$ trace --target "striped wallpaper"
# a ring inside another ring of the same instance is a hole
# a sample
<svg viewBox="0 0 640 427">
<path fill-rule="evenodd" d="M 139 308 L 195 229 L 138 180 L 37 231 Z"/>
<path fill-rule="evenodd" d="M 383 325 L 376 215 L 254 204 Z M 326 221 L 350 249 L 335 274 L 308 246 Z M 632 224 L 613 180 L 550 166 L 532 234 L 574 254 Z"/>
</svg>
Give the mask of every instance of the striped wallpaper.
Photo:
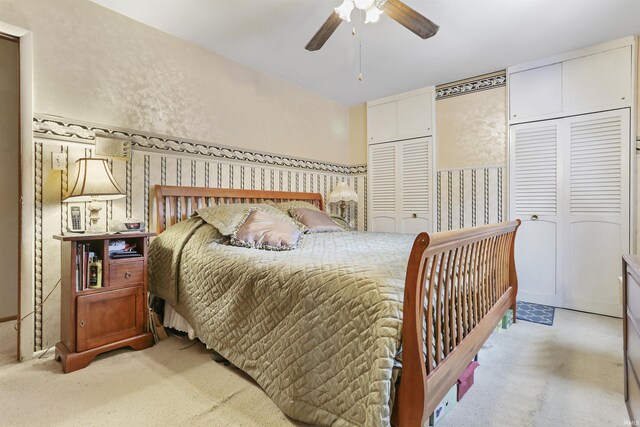
<svg viewBox="0 0 640 427">
<path fill-rule="evenodd" d="M 505 166 L 438 170 L 436 180 L 436 202 L 437 210 L 436 231 L 443 231 L 494 223 L 506 220 Z"/>
</svg>

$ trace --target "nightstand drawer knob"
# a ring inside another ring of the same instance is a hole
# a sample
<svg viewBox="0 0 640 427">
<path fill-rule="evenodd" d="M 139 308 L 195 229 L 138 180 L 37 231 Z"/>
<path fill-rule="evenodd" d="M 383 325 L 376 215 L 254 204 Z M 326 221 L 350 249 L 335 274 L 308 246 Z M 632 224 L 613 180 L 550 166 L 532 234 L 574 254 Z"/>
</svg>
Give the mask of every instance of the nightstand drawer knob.
<svg viewBox="0 0 640 427">
<path fill-rule="evenodd" d="M 85 325 L 85 321 L 83 320 L 81 320 L 80 323 L 79 322 L 81 328 L 83 328 Z"/>
<path fill-rule="evenodd" d="M 126 279 L 130 279 L 132 277 L 132 273 L 130 272 L 125 272 L 124 276 Z"/>
</svg>

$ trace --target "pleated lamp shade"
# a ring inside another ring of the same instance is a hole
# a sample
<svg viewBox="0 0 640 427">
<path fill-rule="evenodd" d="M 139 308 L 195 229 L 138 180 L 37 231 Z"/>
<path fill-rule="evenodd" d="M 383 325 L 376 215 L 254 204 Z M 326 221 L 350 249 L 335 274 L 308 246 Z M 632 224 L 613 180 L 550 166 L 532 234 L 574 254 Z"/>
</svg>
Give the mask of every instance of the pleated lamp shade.
<svg viewBox="0 0 640 427">
<path fill-rule="evenodd" d="M 76 177 L 72 189 L 63 200 L 66 202 L 88 202 L 98 200 L 102 201 L 119 199 L 127 195 L 118 184 L 110 171 L 106 160 L 94 158 L 82 158 L 77 160 Z"/>
<path fill-rule="evenodd" d="M 329 202 L 334 203 L 343 201 L 348 202 L 358 202 L 358 196 L 356 192 L 350 188 L 346 182 L 339 182 L 333 189 L 329 196 Z"/>
</svg>

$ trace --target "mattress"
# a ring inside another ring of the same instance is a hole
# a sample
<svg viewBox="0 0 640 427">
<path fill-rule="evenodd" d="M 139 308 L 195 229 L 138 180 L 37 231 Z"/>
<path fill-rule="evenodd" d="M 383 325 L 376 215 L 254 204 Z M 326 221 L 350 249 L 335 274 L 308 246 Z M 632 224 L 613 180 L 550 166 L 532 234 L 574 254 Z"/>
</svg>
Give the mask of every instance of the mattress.
<svg viewBox="0 0 640 427">
<path fill-rule="evenodd" d="M 171 227 L 154 240 L 150 248 L 149 265 L 149 290 L 169 302 L 193 329 L 195 335 L 253 378 L 285 413 L 295 419 L 318 425 L 354 426 L 389 426 L 401 336 L 404 277 L 414 236 L 397 234 L 344 232 L 305 235 L 298 250 L 277 252 L 229 246 L 215 228 L 200 218 L 196 217 Z"/>
</svg>

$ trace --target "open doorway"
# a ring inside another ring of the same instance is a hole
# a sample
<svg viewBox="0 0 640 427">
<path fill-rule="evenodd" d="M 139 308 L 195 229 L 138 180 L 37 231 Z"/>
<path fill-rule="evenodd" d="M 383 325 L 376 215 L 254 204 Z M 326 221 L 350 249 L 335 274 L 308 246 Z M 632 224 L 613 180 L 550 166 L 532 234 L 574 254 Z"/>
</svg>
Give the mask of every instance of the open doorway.
<svg viewBox="0 0 640 427">
<path fill-rule="evenodd" d="M 3 253 L 0 257 L 0 365 L 17 361 L 18 345 L 18 335 L 14 327 L 19 311 L 20 249 L 20 85 L 20 50 L 19 39 L 0 33 L 0 230 L 0 237 L 2 241 Z"/>
</svg>

